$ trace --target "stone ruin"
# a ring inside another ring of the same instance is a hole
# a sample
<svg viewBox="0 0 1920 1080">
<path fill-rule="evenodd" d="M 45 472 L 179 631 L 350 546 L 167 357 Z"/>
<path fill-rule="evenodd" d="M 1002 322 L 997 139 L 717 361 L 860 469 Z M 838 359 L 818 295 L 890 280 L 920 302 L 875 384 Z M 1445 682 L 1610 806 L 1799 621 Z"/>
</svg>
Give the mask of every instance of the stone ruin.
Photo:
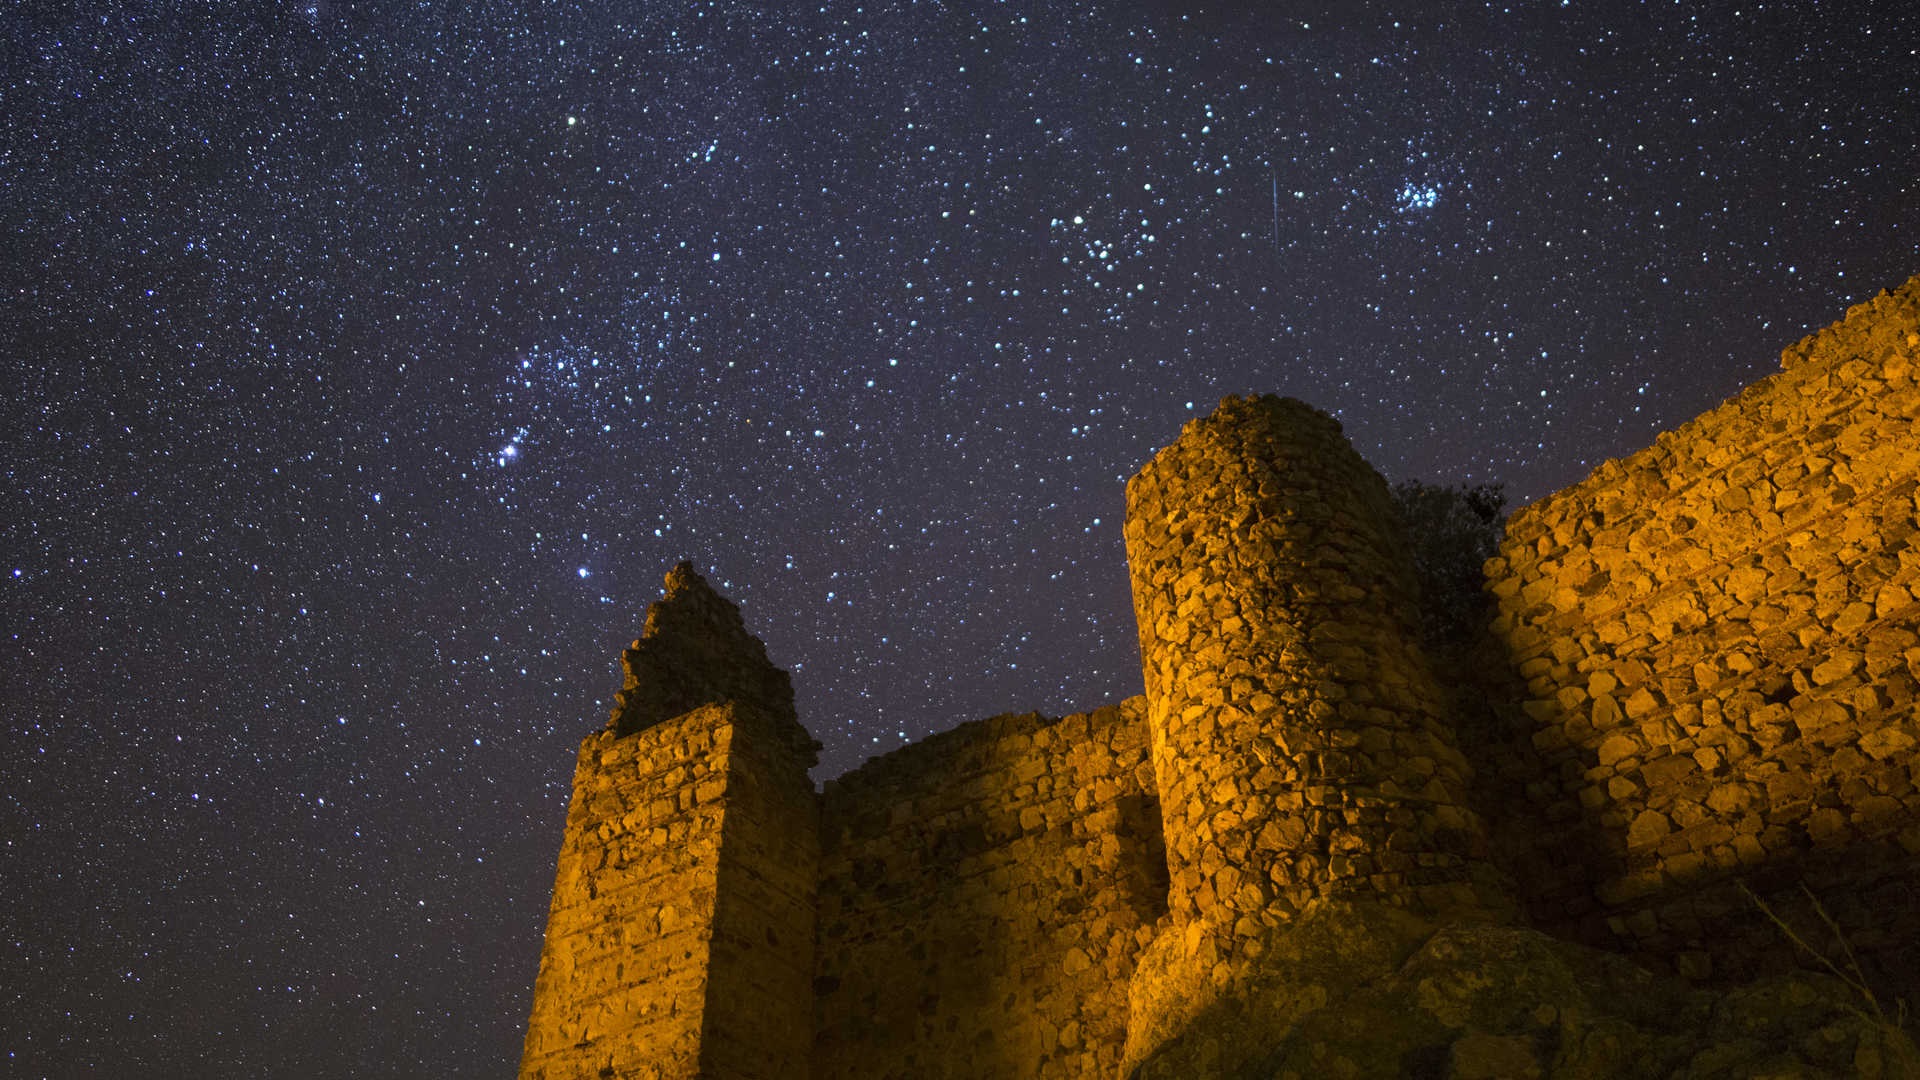
<svg viewBox="0 0 1920 1080">
<path fill-rule="evenodd" d="M 1485 579 L 1498 610 L 1485 634 L 1436 657 L 1419 635 L 1409 546 L 1385 485 L 1323 413 L 1279 397 L 1227 398 L 1129 482 L 1126 533 L 1146 695 L 1075 716 L 1008 715 L 966 725 L 873 760 L 816 792 L 806 777 L 819 749 L 796 720 L 788 677 L 689 565 L 675 567 L 632 649 L 611 723 L 582 742 L 520 1075 L 524 1078 L 762 1078 L 1920 1075 L 1894 1000 L 1920 991 L 1920 487 L 1920 277 L 1785 351 L 1783 370 L 1638 452 L 1515 514 Z"/>
</svg>

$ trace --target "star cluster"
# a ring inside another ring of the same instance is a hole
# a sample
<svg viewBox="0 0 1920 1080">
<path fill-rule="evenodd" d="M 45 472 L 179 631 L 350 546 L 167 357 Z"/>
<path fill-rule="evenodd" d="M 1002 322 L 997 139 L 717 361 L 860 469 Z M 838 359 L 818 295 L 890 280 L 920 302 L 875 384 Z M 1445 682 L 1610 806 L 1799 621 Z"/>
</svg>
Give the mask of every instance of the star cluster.
<svg viewBox="0 0 1920 1080">
<path fill-rule="evenodd" d="M 1224 393 L 1285 392 L 1330 411 L 1389 478 L 1504 482 L 1517 502 L 1554 490 L 1767 373 L 1781 347 L 1920 268 L 1920 19 L 1896 5 L 1560 3 L 1254 6 L 1223 13 L 1150 3 L 921 3 L 369 4 L 314 2 L 27 6 L 0 28 L 0 329 L 7 388 L 0 485 L 0 1012 L 9 1075 L 502 1076 L 517 1060 L 577 739 L 604 719 L 618 654 L 673 561 L 692 558 L 793 676 L 827 776 L 960 721 L 1010 710 L 1076 711 L 1139 692 L 1121 532 L 1124 479 Z"/>
</svg>

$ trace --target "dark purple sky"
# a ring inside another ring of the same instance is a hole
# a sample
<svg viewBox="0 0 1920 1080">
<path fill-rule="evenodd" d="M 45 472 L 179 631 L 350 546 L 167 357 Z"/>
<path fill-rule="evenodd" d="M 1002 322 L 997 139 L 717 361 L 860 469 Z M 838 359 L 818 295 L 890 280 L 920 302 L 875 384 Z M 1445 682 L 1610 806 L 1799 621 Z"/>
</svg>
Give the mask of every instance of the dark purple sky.
<svg viewBox="0 0 1920 1080">
<path fill-rule="evenodd" d="M 1503 480 L 1519 502 L 1564 485 L 1774 369 L 1779 349 L 1920 268 L 1920 18 L 1893 5 L 1522 3 L 1426 15 L 1453 5 L 1258 5 L 1261 15 L 1191 15 L 1179 4 L 633 4 L 319 3 L 21 5 L 0 19 L 0 334 L 7 400 L 0 437 L 0 1047 L 8 1076 L 501 1077 L 517 1058 L 577 740 L 605 719 L 616 659 L 673 561 L 691 557 L 793 672 L 803 720 L 826 746 L 823 776 L 962 720 L 1020 708 L 1071 712 L 1139 692 L 1121 537 L 1124 478 L 1224 393 L 1284 392 L 1328 409 L 1390 479 Z"/>
</svg>

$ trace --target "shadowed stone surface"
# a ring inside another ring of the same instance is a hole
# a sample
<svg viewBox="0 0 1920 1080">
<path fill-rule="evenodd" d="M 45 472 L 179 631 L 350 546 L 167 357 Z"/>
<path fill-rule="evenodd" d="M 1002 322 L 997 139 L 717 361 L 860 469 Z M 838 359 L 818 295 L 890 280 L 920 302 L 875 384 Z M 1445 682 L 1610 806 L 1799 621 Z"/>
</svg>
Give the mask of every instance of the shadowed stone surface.
<svg viewBox="0 0 1920 1080">
<path fill-rule="evenodd" d="M 642 634 L 622 655 L 623 683 L 611 711 L 610 726 L 617 735 L 626 735 L 714 702 L 735 701 L 751 705 L 772 720 L 796 723 L 790 675 L 771 664 L 763 644 L 746 630 L 737 606 L 717 594 L 687 561 L 667 573 L 663 598 L 649 606 Z"/>
<path fill-rule="evenodd" d="M 1219 1001 L 1131 1073 L 1128 1080 L 1316 1080 L 1326 1078 L 1432 1077 L 1462 1080 L 1802 1077 L 1909 1077 L 1920 1075 L 1920 1055 L 1907 1035 L 1862 1013 L 1854 992 L 1834 979 L 1801 972 L 1726 991 L 1702 990 L 1674 978 L 1655 976 L 1615 955 L 1558 940 L 1531 929 L 1470 923 L 1440 926 L 1398 908 L 1328 899 L 1311 904 L 1273 942 L 1269 965 L 1236 996 Z"/>
</svg>

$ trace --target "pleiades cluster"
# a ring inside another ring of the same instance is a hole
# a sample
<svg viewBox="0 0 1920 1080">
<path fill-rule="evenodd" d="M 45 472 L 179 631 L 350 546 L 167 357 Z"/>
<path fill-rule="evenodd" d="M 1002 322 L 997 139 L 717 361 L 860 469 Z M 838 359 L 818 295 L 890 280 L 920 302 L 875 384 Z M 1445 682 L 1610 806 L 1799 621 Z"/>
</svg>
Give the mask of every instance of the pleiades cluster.
<svg viewBox="0 0 1920 1080">
<path fill-rule="evenodd" d="M 620 655 L 669 566 L 690 559 L 793 675 L 801 721 L 824 746 L 819 778 L 966 720 L 1014 710 L 1086 711 L 1142 689 L 1121 534 L 1124 480 L 1226 393 L 1279 392 L 1326 409 L 1389 479 L 1502 483 L 1516 505 L 1565 485 L 1776 368 L 1778 350 L 1919 268 L 1920 17 L 1895 7 L 1547 2 L 1475 6 L 852 3 L 221 3 L 28 5 L 0 20 L 0 376 L 0 1070 L 15 1076 L 503 1076 L 518 1058 L 577 740 L 606 720 Z"/>
</svg>

